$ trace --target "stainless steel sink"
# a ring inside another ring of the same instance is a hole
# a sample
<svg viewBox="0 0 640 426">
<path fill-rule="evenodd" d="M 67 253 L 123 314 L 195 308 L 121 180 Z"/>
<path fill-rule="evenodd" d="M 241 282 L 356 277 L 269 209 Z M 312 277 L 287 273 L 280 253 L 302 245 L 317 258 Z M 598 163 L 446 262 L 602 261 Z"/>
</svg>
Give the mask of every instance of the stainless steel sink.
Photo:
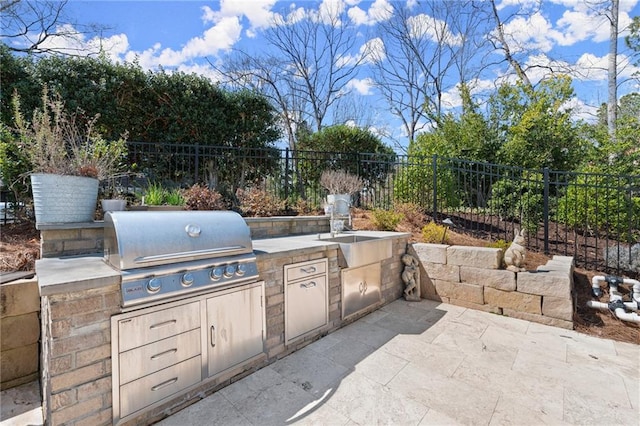
<svg viewBox="0 0 640 426">
<path fill-rule="evenodd" d="M 336 237 L 322 239 L 322 241 L 334 242 L 338 243 L 347 264 L 349 268 L 357 267 L 374 263 L 380 262 L 392 256 L 392 240 L 387 238 L 379 238 L 370 236 L 366 236 L 354 234 L 349 234 Z"/>
</svg>

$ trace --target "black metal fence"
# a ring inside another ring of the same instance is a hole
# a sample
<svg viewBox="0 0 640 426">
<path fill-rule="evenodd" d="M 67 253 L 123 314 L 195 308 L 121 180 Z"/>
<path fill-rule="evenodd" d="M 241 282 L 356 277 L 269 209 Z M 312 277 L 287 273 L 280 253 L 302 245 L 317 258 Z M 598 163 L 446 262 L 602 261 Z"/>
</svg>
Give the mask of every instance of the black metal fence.
<svg viewBox="0 0 640 426">
<path fill-rule="evenodd" d="M 313 205 L 321 206 L 326 193 L 319 183 L 319 177 L 324 169 L 342 169 L 362 176 L 367 185 L 356 198 L 357 206 L 367 209 L 391 209 L 399 203 L 417 204 L 436 221 L 449 217 L 459 229 L 487 239 L 511 241 L 516 229 L 527 229 L 529 248 L 551 254 L 573 256 L 579 267 L 640 277 L 640 175 L 619 176 L 602 173 L 579 173 L 547 170 L 536 170 L 434 156 L 422 157 L 369 153 L 344 153 L 255 148 L 251 149 L 174 144 L 139 143 L 129 142 L 130 161 L 150 180 L 185 186 L 204 182 L 226 194 L 247 186 L 257 185 L 294 206 L 300 198 Z"/>
</svg>

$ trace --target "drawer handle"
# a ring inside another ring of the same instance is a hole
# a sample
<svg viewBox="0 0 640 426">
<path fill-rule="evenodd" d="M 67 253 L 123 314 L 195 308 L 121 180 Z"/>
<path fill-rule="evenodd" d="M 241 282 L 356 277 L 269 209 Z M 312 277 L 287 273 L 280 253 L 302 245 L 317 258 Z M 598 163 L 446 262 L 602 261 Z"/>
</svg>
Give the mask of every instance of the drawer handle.
<svg viewBox="0 0 640 426">
<path fill-rule="evenodd" d="M 315 281 L 312 281 L 308 283 L 301 283 L 300 286 L 302 288 L 308 289 L 311 288 L 318 286 L 317 285 Z"/>
<path fill-rule="evenodd" d="M 213 324 L 211 327 L 211 346 L 215 348 L 216 342 L 215 326 Z"/>
<path fill-rule="evenodd" d="M 175 348 L 157 354 L 150 357 L 151 360 L 155 360 L 165 355 L 177 353 L 177 348 Z"/>
<path fill-rule="evenodd" d="M 174 324 L 178 321 L 174 319 L 172 320 L 171 320 L 156 324 L 154 324 L 149 327 L 151 330 Z"/>
<path fill-rule="evenodd" d="M 159 384 L 152 387 L 151 390 L 152 391 L 156 391 L 171 385 L 177 382 L 178 381 L 178 377 L 175 377 L 171 379 Z"/>
<path fill-rule="evenodd" d="M 307 268 L 300 268 L 300 271 L 304 273 L 313 273 L 317 271 L 316 267 L 315 266 L 311 266 Z"/>
</svg>

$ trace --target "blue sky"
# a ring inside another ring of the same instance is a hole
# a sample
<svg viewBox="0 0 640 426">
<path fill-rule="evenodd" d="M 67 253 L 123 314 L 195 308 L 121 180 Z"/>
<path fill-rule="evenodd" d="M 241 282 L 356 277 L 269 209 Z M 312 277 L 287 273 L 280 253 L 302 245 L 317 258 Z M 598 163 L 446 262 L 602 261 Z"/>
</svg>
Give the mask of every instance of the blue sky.
<svg viewBox="0 0 640 426">
<path fill-rule="evenodd" d="M 390 17 L 386 12 L 389 0 L 363 1 L 357 0 L 287 1 L 263 0 L 179 1 L 85 1 L 71 0 L 66 12 L 81 23 L 98 23 L 110 28 L 102 34 L 101 45 L 107 48 L 111 57 L 117 61 L 138 61 L 143 68 L 153 70 L 160 66 L 167 70 L 178 70 L 203 74 L 215 80 L 217 76 L 206 61 L 218 62 L 232 49 L 260 51 L 264 43 L 261 33 L 271 25 L 275 13 L 288 13 L 292 10 L 313 11 L 331 4 L 340 7 L 348 16 L 356 38 L 363 45 L 376 37 L 377 24 Z M 498 0 L 497 4 L 506 29 L 516 43 L 525 47 L 529 56 L 520 58 L 525 62 L 570 68 L 574 73 L 574 85 L 577 95 L 573 105 L 583 118 L 589 118 L 600 103 L 607 101 L 606 71 L 609 42 L 609 28 L 604 17 L 597 15 L 585 0 L 544 0 L 539 10 L 514 19 L 513 14 L 518 11 L 532 12 L 535 0 Z M 349 86 L 361 102 L 381 108 L 377 119 L 390 121 L 378 125 L 390 127 L 397 140 L 403 138 L 392 118 L 384 112 L 384 106 L 376 98 L 377 94 L 368 77 L 367 70 L 363 70 Z M 619 41 L 618 61 L 621 67 L 619 95 L 640 90 L 638 79 L 630 78 L 637 68 L 629 65 L 629 56 L 621 34 Z M 476 94 L 494 87 L 497 80 L 509 77 L 506 65 L 502 64 L 487 72 L 479 79 Z M 631 17 L 640 15 L 639 0 L 620 0 L 620 27 L 627 26 Z M 446 98 L 449 107 L 454 108 L 459 105 L 459 98 L 453 87 Z M 77 38 L 70 46 L 81 47 L 98 43 L 96 39 Z M 423 13 L 417 0 L 406 0 L 418 14 Z M 543 76 L 532 72 L 531 78 L 534 82 Z"/>
</svg>

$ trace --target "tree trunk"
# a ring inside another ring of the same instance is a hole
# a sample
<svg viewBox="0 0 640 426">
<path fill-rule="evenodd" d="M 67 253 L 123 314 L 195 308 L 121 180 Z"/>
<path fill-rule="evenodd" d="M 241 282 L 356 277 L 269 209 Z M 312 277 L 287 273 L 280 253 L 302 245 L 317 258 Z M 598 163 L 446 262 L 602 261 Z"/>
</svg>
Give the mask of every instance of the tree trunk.
<svg viewBox="0 0 640 426">
<path fill-rule="evenodd" d="M 608 92 L 607 119 L 608 131 L 612 141 L 615 137 L 617 112 L 617 52 L 618 26 L 619 0 L 611 0 L 610 32 L 610 42 L 608 66 Z"/>
</svg>

